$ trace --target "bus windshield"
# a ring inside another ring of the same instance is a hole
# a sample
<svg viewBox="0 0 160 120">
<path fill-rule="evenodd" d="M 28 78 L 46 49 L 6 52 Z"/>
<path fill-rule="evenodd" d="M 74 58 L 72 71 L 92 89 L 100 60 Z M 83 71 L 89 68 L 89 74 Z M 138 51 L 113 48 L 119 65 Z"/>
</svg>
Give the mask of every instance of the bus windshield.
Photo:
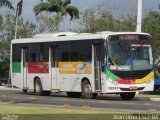
<svg viewBox="0 0 160 120">
<path fill-rule="evenodd" d="M 108 66 L 110 70 L 127 71 L 140 70 L 144 70 L 151 69 L 152 67 L 152 61 L 151 46 L 148 44 L 143 44 L 121 43 L 115 42 L 117 43 L 109 44 L 108 47 L 107 66 Z"/>
</svg>

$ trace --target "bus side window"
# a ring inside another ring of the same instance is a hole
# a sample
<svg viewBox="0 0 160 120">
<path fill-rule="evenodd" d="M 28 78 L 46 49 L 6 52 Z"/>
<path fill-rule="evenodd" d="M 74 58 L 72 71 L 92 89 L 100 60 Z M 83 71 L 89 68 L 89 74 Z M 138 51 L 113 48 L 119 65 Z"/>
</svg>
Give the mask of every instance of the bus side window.
<svg viewBox="0 0 160 120">
<path fill-rule="evenodd" d="M 71 58 L 71 62 L 72 61 L 74 62 L 79 61 L 79 52 L 72 52 L 70 54 Z"/>
<path fill-rule="evenodd" d="M 41 61 L 42 58 L 40 54 L 31 54 L 31 62 L 37 62 Z"/>
<path fill-rule="evenodd" d="M 71 42 L 71 49 L 70 56 L 70 60 L 74 62 L 79 61 L 80 61 L 80 51 L 81 47 L 80 49 L 81 45 L 81 42 L 77 41 L 73 41 L 75 42 Z"/>
<path fill-rule="evenodd" d="M 81 47 L 80 60 L 85 62 L 88 61 L 92 61 L 92 43 L 88 41 L 82 41 L 81 43 Z"/>
<path fill-rule="evenodd" d="M 42 61 L 44 62 L 48 62 L 49 60 L 49 45 L 51 44 L 46 45 L 48 44 L 43 44 L 41 51 L 42 55 Z"/>
<path fill-rule="evenodd" d="M 31 44 L 30 47 L 30 62 L 41 62 L 43 58 L 41 51 L 41 45 L 39 44 Z"/>
<path fill-rule="evenodd" d="M 69 52 L 63 52 L 61 56 L 61 61 L 69 61 Z"/>
<path fill-rule="evenodd" d="M 68 62 L 66 61 L 70 61 L 70 42 L 63 42 L 61 45 L 61 61 Z"/>
<path fill-rule="evenodd" d="M 20 62 L 21 60 L 21 47 L 18 45 L 13 45 L 12 49 L 13 53 L 12 51 L 13 55 L 13 59 L 12 57 L 13 62 Z"/>
</svg>

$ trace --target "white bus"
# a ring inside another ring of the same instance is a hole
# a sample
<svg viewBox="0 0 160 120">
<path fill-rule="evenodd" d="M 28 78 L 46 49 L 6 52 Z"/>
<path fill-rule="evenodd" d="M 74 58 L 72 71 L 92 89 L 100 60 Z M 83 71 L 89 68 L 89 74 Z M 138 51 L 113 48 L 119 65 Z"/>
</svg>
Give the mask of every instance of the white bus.
<svg viewBox="0 0 160 120">
<path fill-rule="evenodd" d="M 95 98 L 99 93 L 104 94 L 110 93 L 116 94 L 120 94 L 121 98 L 126 100 L 130 100 L 134 98 L 136 92 L 147 91 L 153 91 L 154 81 L 154 74 L 152 66 L 153 62 L 151 44 L 151 37 L 148 33 L 128 32 L 101 32 L 93 34 L 85 33 L 77 33 L 65 32 L 67 33 L 46 34 L 42 34 L 36 35 L 32 38 L 18 39 L 12 40 L 11 45 L 11 79 L 13 86 L 21 88 L 23 92 L 27 92 L 27 90 L 33 90 L 38 95 L 48 95 L 52 92 L 66 92 L 69 97 L 77 97 L 81 96 L 84 98 Z"/>
</svg>

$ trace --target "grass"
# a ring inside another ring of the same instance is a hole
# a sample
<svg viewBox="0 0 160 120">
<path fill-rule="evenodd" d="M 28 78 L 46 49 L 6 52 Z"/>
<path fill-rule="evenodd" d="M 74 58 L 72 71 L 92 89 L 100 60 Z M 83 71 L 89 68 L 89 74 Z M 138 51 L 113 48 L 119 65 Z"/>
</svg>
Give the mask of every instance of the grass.
<svg viewBox="0 0 160 120">
<path fill-rule="evenodd" d="M 148 94 L 139 94 L 135 96 L 137 97 L 141 97 L 154 98 L 160 98 L 160 95 L 156 95 Z"/>
<path fill-rule="evenodd" d="M 7 117 L 7 115 L 11 115 L 18 116 L 18 120 L 44 120 L 42 119 L 51 120 L 98 120 L 109 119 L 107 120 L 113 119 L 115 113 L 116 114 L 124 114 L 121 112 L 101 110 L 95 110 L 81 107 L 81 109 L 78 109 L 68 108 L 68 106 L 64 106 L 63 108 L 51 106 L 47 106 L 37 105 L 31 106 L 31 104 L 29 105 L 11 104 L 5 103 L 0 103 L 0 117 Z"/>
<path fill-rule="evenodd" d="M 8 103 L 0 103 L 0 120 L 11 120 L 14 116 L 14 118 L 16 117 L 18 118 L 12 120 L 113 120 L 119 120 L 119 117 L 123 116 L 123 117 L 127 115 L 127 116 L 138 119 L 139 115 L 140 114 L 135 114 L 130 111 L 123 112 L 119 112 L 118 110 L 113 111 L 113 110 L 111 111 L 103 109 L 93 109 L 85 107 L 80 107 L 80 109 L 74 109 L 69 106 L 66 105 L 62 107 L 49 106 L 43 105 L 22 104 Z M 160 117 L 160 116 L 158 116 L 156 120 L 158 120 Z M 117 119 L 114 117 L 118 115 Z M 8 118 L 8 115 L 10 119 L 6 119 Z M 144 117 L 143 115 L 142 117 Z"/>
<path fill-rule="evenodd" d="M 64 106 L 64 108 L 56 107 L 44 106 L 38 105 L 30 106 L 32 105 L 27 106 L 29 105 L 25 105 L 9 104 L 0 104 L 0 113 L 3 114 L 3 113 L 8 114 L 104 114 L 111 113 L 113 112 L 105 111 L 99 110 L 101 111 L 95 110 L 91 110 L 90 108 L 90 110 L 85 108 L 79 109 L 72 109 L 67 107 L 69 106 Z"/>
</svg>

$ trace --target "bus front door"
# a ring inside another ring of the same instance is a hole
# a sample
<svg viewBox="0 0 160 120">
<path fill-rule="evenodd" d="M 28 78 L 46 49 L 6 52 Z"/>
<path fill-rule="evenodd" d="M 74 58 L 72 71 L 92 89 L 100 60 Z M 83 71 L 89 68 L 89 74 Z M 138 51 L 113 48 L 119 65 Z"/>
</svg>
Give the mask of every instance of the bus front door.
<svg viewBox="0 0 160 120">
<path fill-rule="evenodd" d="M 22 88 L 25 90 L 29 89 L 27 87 L 27 71 L 28 73 L 27 68 L 28 64 L 27 61 L 28 55 L 27 57 L 28 53 L 28 48 L 22 48 L 21 51 L 21 57 L 22 65 L 21 63 L 22 73 Z"/>
<path fill-rule="evenodd" d="M 58 77 L 57 77 L 59 73 L 58 68 L 59 54 L 59 47 L 58 46 L 54 46 L 50 48 L 50 59 L 51 63 L 50 61 L 51 67 L 51 89 L 55 90 L 54 89 L 56 90 L 59 89 L 59 84 Z"/>
<path fill-rule="evenodd" d="M 94 79 L 95 87 L 95 91 L 101 91 L 101 66 L 102 52 L 102 44 L 95 44 L 93 45 L 94 51 Z"/>
</svg>

